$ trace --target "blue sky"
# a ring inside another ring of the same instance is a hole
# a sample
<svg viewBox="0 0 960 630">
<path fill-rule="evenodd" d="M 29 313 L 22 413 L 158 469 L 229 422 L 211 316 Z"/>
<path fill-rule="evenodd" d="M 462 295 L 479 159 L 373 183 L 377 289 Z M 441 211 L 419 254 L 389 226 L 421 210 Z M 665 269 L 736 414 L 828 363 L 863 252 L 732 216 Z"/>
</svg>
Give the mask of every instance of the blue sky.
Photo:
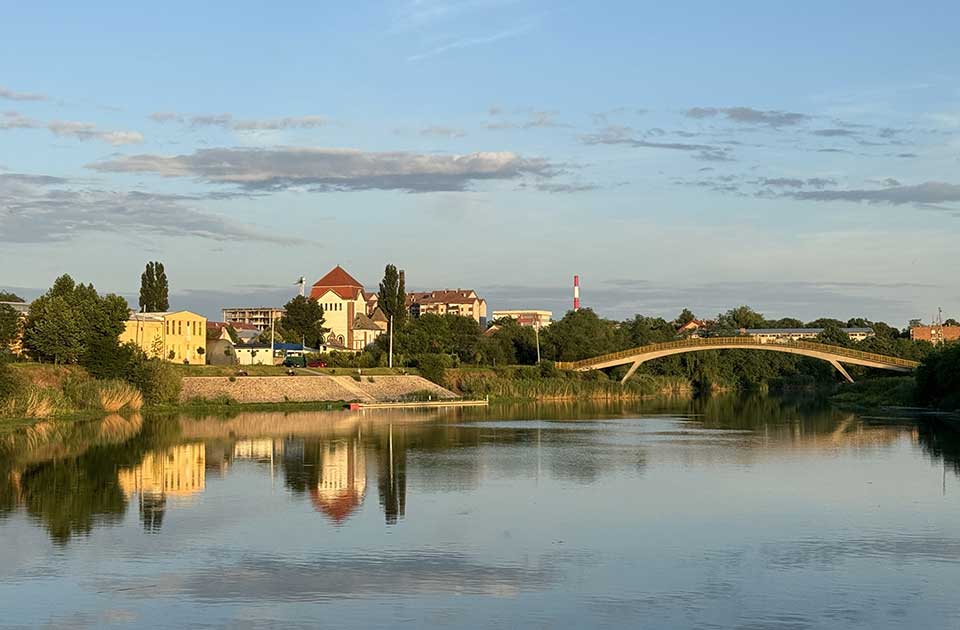
<svg viewBox="0 0 960 630">
<path fill-rule="evenodd" d="M 406 269 L 410 288 L 475 287 L 496 307 L 568 309 L 571 275 L 582 275 L 584 303 L 613 318 L 643 313 L 673 317 L 685 305 L 706 316 L 745 302 L 771 316 L 865 316 L 900 324 L 942 308 L 960 317 L 956 245 L 960 231 L 960 66 L 955 32 L 960 6 L 948 2 L 748 3 L 587 3 L 510 0 L 398 1 L 373 3 L 171 4 L 147 8 L 120 4 L 22 4 L 5 8 L 0 33 L 0 286 L 34 295 L 65 271 L 106 291 L 135 295 L 144 262 L 158 258 L 167 266 L 175 305 L 216 316 L 221 306 L 285 301 L 301 273 L 313 281 L 338 262 L 374 288 L 387 261 Z"/>
</svg>

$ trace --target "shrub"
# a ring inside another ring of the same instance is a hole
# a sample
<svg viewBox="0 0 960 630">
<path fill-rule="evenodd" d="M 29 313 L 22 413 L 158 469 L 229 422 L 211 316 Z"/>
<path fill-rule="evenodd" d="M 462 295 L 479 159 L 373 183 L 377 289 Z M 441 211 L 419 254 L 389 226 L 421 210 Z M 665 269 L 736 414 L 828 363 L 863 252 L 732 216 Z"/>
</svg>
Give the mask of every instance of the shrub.
<svg viewBox="0 0 960 630">
<path fill-rule="evenodd" d="M 140 391 L 128 383 L 120 380 L 110 380 L 96 383 L 98 401 L 101 409 L 109 413 L 115 413 L 124 408 L 139 410 L 143 405 L 143 397 Z"/>
<path fill-rule="evenodd" d="M 562 376 L 561 371 L 558 369 L 553 361 L 546 360 L 542 360 L 539 365 L 540 378 L 557 378 Z"/>
<path fill-rule="evenodd" d="M 175 366 L 158 359 L 147 359 L 134 365 L 127 379 L 141 391 L 144 401 L 149 404 L 172 404 L 178 402 L 182 386 L 182 379 Z"/>
<path fill-rule="evenodd" d="M 445 382 L 445 370 L 451 367 L 451 360 L 448 355 L 440 354 L 424 354 L 417 357 L 416 366 L 423 377 L 442 386 Z"/>
<path fill-rule="evenodd" d="M 17 373 L 8 365 L 8 360 L 4 352 L 0 356 L 0 402 L 12 397 L 17 391 L 23 387 L 23 384 Z"/>
</svg>

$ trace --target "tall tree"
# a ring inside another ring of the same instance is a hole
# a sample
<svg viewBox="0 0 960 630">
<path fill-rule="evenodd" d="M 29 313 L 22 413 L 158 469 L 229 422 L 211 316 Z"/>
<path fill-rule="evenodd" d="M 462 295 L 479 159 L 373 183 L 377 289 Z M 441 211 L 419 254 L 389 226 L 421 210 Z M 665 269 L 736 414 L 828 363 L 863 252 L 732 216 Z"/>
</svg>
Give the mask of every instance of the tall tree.
<svg viewBox="0 0 960 630">
<path fill-rule="evenodd" d="M 124 298 L 111 294 L 100 296 L 91 284 L 76 284 L 68 274 L 57 279 L 50 290 L 31 304 L 24 335 L 25 344 L 38 358 L 52 360 L 58 363 L 84 363 L 97 360 L 106 344 L 116 346 L 128 315 L 128 307 Z"/>
<path fill-rule="evenodd" d="M 317 301 L 306 297 L 297 295 L 285 305 L 285 313 L 280 322 L 281 327 L 288 336 L 292 336 L 297 342 L 301 341 L 307 346 L 316 348 L 322 342 L 325 331 L 324 325 L 324 311 Z"/>
<path fill-rule="evenodd" d="M 159 262 L 152 261 L 147 263 L 145 270 L 141 276 L 141 282 L 139 304 L 141 312 L 161 312 L 169 309 L 168 288 L 168 283 L 163 264 Z"/>
<path fill-rule="evenodd" d="M 25 300 L 16 294 L 12 292 L 0 291 L 0 302 L 16 302 L 23 303 Z"/>
<path fill-rule="evenodd" d="M 392 263 L 385 266 L 384 276 L 379 286 L 378 297 L 378 305 L 388 318 L 392 317 L 395 330 L 401 326 L 406 315 L 405 294 L 405 280 L 403 271 L 399 271 Z"/>
</svg>

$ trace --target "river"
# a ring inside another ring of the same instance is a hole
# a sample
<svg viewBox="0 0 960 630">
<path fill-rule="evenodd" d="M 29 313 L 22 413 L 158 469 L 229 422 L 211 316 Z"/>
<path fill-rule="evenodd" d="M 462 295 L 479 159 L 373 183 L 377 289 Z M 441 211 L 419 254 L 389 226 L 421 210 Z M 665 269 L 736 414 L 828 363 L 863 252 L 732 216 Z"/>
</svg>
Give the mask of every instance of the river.
<svg viewBox="0 0 960 630">
<path fill-rule="evenodd" d="M 691 401 L 654 401 L 613 406 L 527 405 L 422 411 L 239 413 L 230 417 L 160 416 L 113 417 L 79 424 L 48 422 L 0 438 L 0 628 L 24 627 L 457 628 L 960 628 L 960 440 L 953 430 L 935 425 L 841 411 L 815 401 L 733 396 Z"/>
</svg>

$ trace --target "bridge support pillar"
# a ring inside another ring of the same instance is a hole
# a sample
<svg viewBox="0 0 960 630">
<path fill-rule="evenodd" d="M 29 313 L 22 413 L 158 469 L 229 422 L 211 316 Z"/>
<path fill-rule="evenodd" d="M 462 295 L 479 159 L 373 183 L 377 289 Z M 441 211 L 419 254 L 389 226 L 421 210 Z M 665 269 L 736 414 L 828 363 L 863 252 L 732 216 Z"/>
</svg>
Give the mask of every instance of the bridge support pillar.
<svg viewBox="0 0 960 630">
<path fill-rule="evenodd" d="M 836 360 L 831 360 L 830 362 L 842 375 L 848 382 L 853 383 L 854 381 L 852 378 L 842 365 Z"/>
<path fill-rule="evenodd" d="M 634 362 L 626 374 L 621 381 L 621 385 L 625 384 L 630 377 L 634 374 L 643 361 L 637 361 Z"/>
</svg>

